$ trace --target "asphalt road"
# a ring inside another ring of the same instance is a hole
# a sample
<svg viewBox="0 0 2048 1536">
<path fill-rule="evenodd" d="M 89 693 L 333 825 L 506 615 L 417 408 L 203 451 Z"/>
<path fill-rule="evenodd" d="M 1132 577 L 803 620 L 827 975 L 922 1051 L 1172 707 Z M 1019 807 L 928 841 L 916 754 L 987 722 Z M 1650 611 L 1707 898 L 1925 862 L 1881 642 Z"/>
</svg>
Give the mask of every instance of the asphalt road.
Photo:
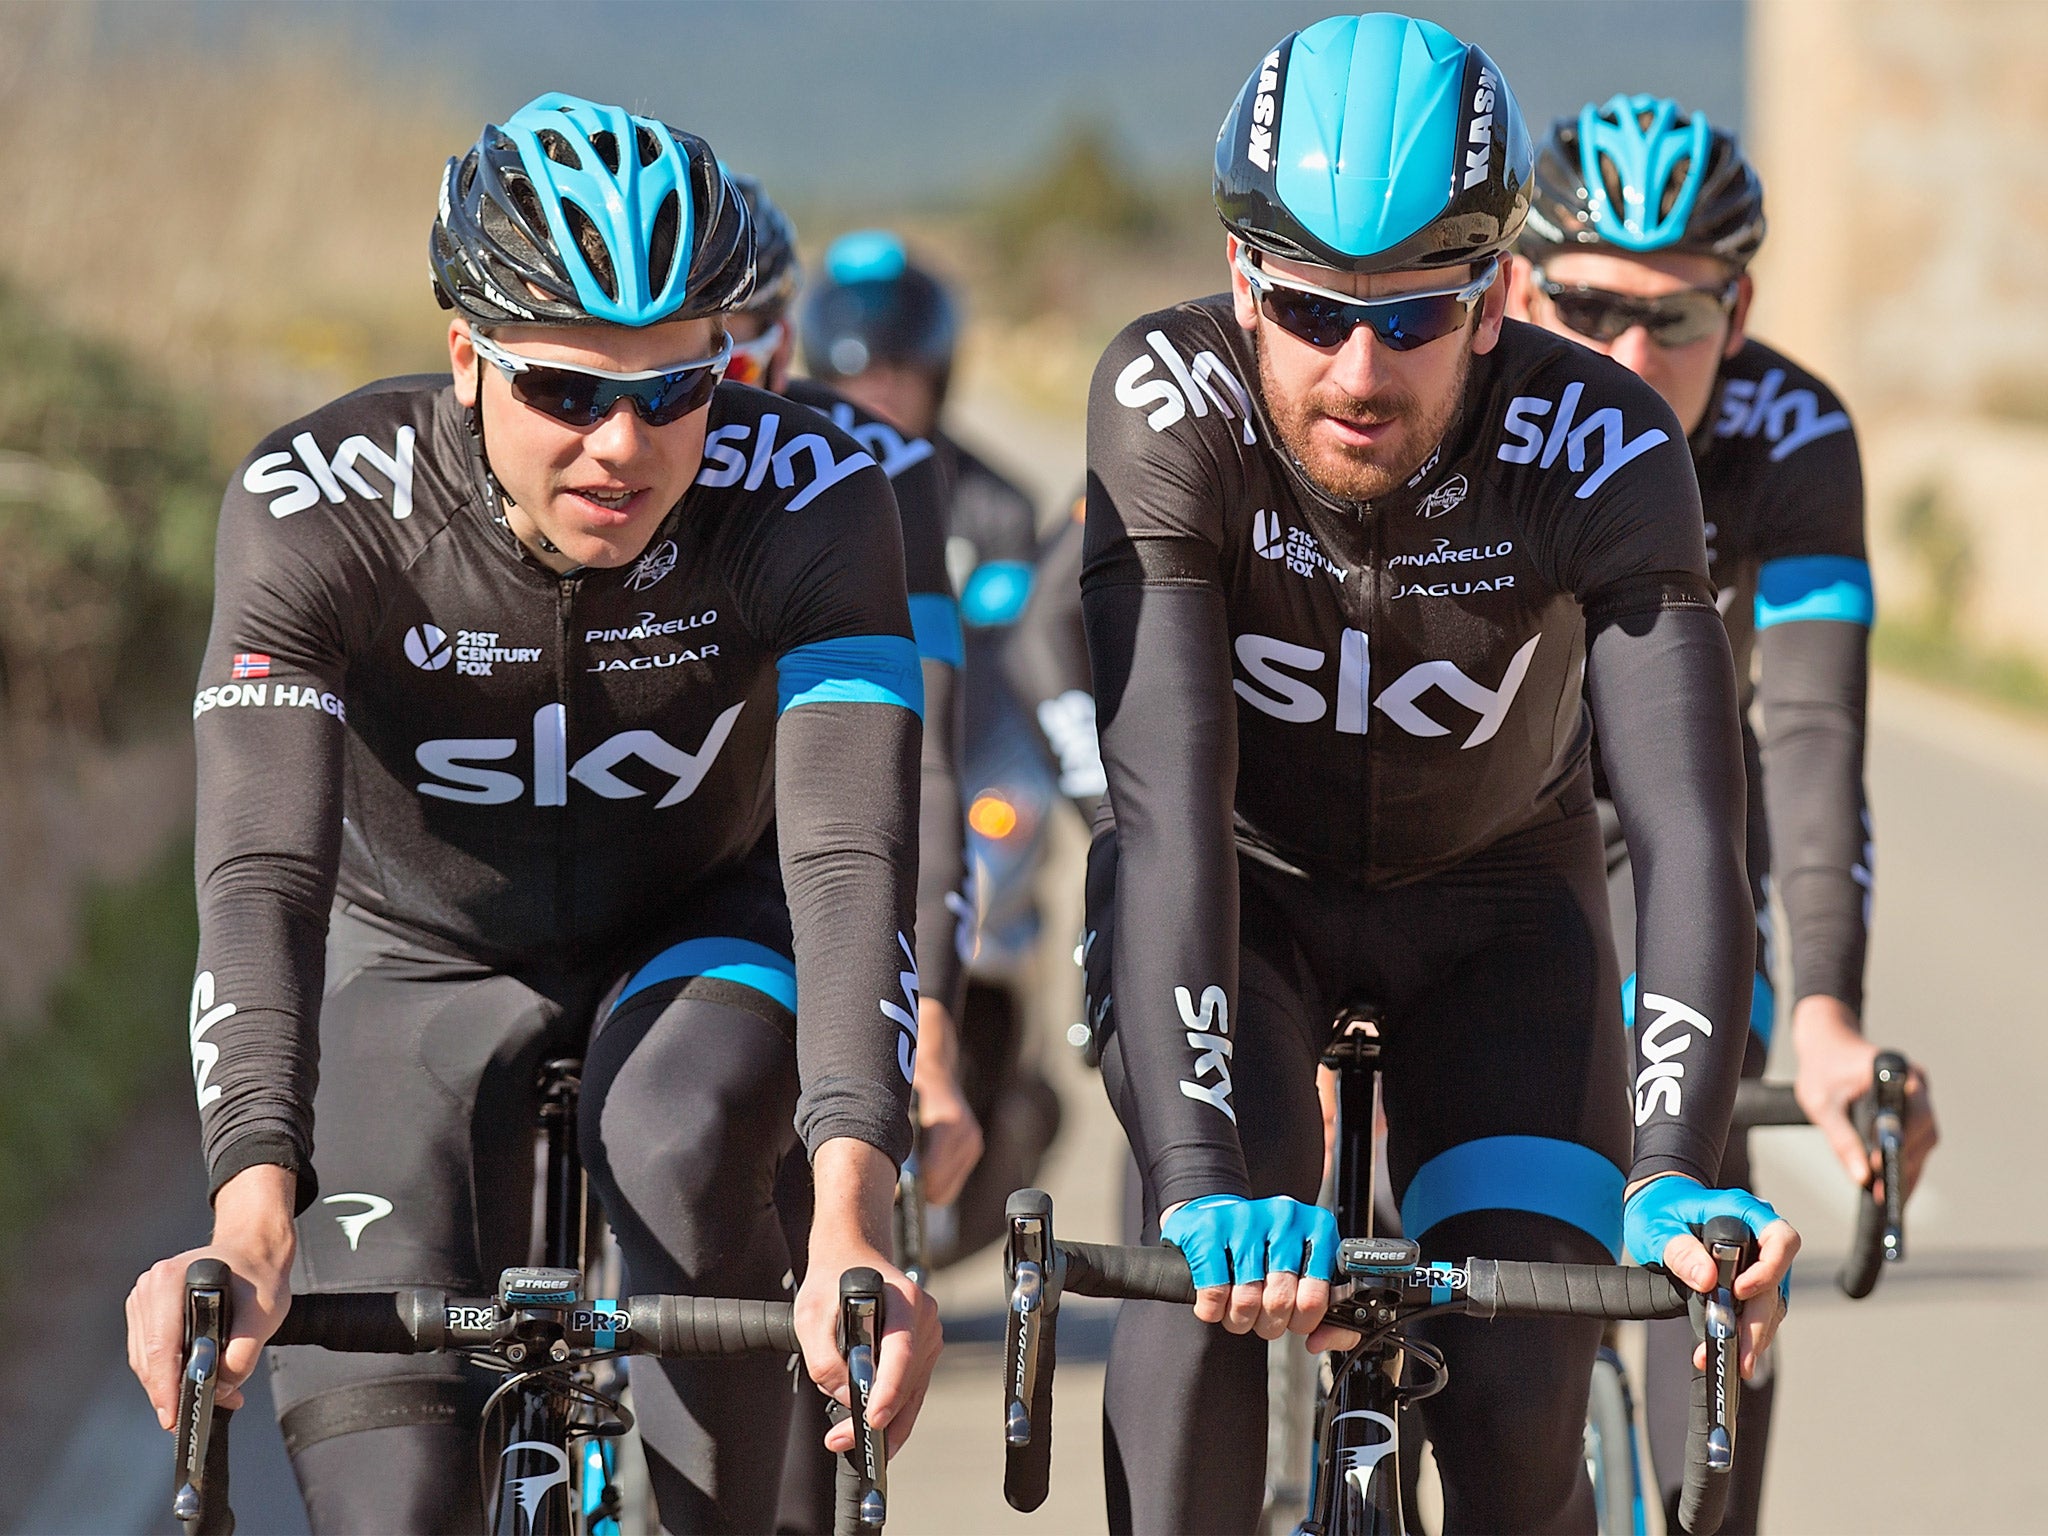
<svg viewBox="0 0 2048 1536">
<path fill-rule="evenodd" d="M 2040 1384 L 2048 1379 L 2048 1197 L 2032 1166 L 2042 1155 L 2048 1040 L 2038 991 L 2048 927 L 2048 733 L 1888 678 L 1876 688 L 1870 778 L 1881 849 L 1869 1029 L 1928 1065 L 1946 1136 L 1911 1210 L 1909 1257 L 1865 1304 L 1843 1302 L 1828 1278 L 1847 1240 L 1848 1190 L 1813 1132 L 1759 1132 L 1762 1187 L 1808 1235 L 1779 1367 L 1782 1383 L 1766 1512 L 1776 1532 L 2040 1531 L 2048 1527 L 2048 1415 Z M 122 1362 L 119 1300 L 136 1270 L 200 1232 L 203 1214 L 190 1113 L 180 1093 L 140 1116 L 89 1187 L 6 1280 L 19 1333 L 0 1370 L 0 1479 L 8 1531 L 166 1533 L 169 1447 Z M 999 1283 L 992 1254 L 940 1279 L 951 1342 L 914 1440 L 892 1469 L 892 1532 L 1102 1529 L 1097 1402 L 1110 1320 L 1101 1312 L 1063 1326 L 1054 1496 L 1027 1522 L 1000 1501 Z M 1049 942 L 1043 1035 L 1067 1104 L 1067 1131 L 1046 1176 L 1066 1235 L 1115 1237 L 1121 1141 L 1096 1085 L 1057 1041 L 1072 1012 L 1072 970 Z M 237 1421 L 235 1483 L 243 1533 L 304 1530 L 266 1405 L 257 1401 Z M 1071 933 L 1069 883 L 1048 932 Z"/>
</svg>

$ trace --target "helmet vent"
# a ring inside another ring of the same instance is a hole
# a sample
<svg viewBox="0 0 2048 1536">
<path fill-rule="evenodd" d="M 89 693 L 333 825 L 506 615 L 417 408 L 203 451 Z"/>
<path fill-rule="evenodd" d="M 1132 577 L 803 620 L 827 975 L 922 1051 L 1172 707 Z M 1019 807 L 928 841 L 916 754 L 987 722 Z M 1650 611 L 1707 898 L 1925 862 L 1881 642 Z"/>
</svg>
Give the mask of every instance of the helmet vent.
<svg viewBox="0 0 2048 1536">
<path fill-rule="evenodd" d="M 1609 154 L 1600 153 L 1597 168 L 1610 206 L 1618 213 L 1625 206 L 1624 197 L 1625 183 L 1619 168 Z"/>
<path fill-rule="evenodd" d="M 551 129 L 542 129 L 535 136 L 549 160 L 573 170 L 583 169 L 580 157 L 566 136 Z"/>
<path fill-rule="evenodd" d="M 610 173 L 615 176 L 620 172 L 620 153 L 616 136 L 608 130 L 601 130 L 592 134 L 590 138 L 591 145 Z"/>
<path fill-rule="evenodd" d="M 507 196 L 528 228 L 538 233 L 547 228 L 544 210 L 529 181 L 523 175 L 507 174 L 501 177 Z M 522 236 L 522 242 L 531 248 L 531 237 Z"/>
<path fill-rule="evenodd" d="M 475 181 L 479 160 L 478 154 L 473 148 L 462 162 L 458 173 L 457 192 L 459 198 L 466 200 Z"/>
<path fill-rule="evenodd" d="M 650 166 L 661 157 L 662 147 L 659 137 L 648 127 L 643 124 L 636 124 L 636 145 L 640 166 L 644 168 Z"/>
<path fill-rule="evenodd" d="M 1658 211 L 1659 221 L 1668 218 L 1680 195 L 1687 187 L 1691 173 L 1692 159 L 1688 156 L 1676 162 L 1666 180 Z"/>
<path fill-rule="evenodd" d="M 540 254 L 530 236 L 513 222 L 499 203 L 488 197 L 479 200 L 478 221 L 485 235 L 495 244 L 519 262 L 538 261 Z M 528 219 L 530 227 L 541 228 L 539 206 L 532 202 L 531 190 L 522 182 L 508 180 L 506 187 L 523 217 Z"/>
<path fill-rule="evenodd" d="M 680 227 L 680 200 L 677 192 L 671 191 L 662 201 L 657 211 L 649 239 L 648 254 L 649 286 L 654 293 L 663 292 L 675 261 Z"/>
<path fill-rule="evenodd" d="M 619 293 L 616 272 L 602 236 L 588 214 L 573 201 L 564 198 L 560 204 L 563 216 L 588 266 L 608 298 L 617 303 Z"/>
</svg>

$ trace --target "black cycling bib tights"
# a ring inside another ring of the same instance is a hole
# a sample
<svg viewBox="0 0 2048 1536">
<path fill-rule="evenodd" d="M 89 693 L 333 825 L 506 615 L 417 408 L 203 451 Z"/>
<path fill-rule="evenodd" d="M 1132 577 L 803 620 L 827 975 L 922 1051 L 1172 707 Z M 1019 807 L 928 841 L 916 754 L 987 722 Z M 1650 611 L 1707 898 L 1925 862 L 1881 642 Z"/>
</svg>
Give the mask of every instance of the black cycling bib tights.
<svg viewBox="0 0 2048 1536">
<path fill-rule="evenodd" d="M 1144 1173 L 1148 1213 L 1209 1193 L 1313 1195 L 1315 1031 L 1346 1001 L 1380 1002 L 1392 1022 L 1386 1081 L 1395 1187 L 1409 1233 L 1438 1255 L 1613 1258 L 1625 1179 L 1670 1170 L 1713 1182 L 1740 1065 L 1754 918 L 1742 867 L 1743 784 L 1733 665 L 1708 583 L 1697 488 L 1678 425 L 1651 389 L 1611 362 L 1513 321 L 1471 369 L 1457 422 L 1408 485 L 1368 505 L 1335 502 L 1317 490 L 1274 439 L 1250 342 L 1222 296 L 1151 315 L 1126 328 L 1099 364 L 1091 397 L 1083 602 L 1114 828 L 1091 857 L 1090 1005 L 1111 1032 L 1104 1073 Z M 1260 1507 L 1264 1349 L 1170 1309 L 1126 1308 L 1113 1351 L 1107 1404 L 1113 1522 L 1137 1530 L 1244 1529 Z M 1578 1442 L 1597 1328 L 1543 1324 L 1446 1332 L 1457 1385 L 1428 1406 L 1453 1526 L 1541 1530 L 1590 1510 Z M 1607 725 L 1606 764 L 1638 861 L 1642 1019 L 1631 1066 L 1599 1037 L 1620 1028 L 1590 788 L 1584 688 Z"/>
<path fill-rule="evenodd" d="M 1691 440 L 1705 513 L 1710 569 L 1737 663 L 1749 777 L 1749 871 L 1760 918 L 1747 1069 L 1761 1075 L 1776 1013 L 1768 897 L 1774 883 L 1786 910 L 1794 1002 L 1813 994 L 1835 997 L 1860 1014 L 1874 861 L 1863 779 L 1869 630 L 1874 614 L 1866 547 L 1860 454 L 1849 414 L 1824 382 L 1753 339 L 1722 366 L 1715 402 Z M 1667 1509 L 1674 1512 L 1679 1495 L 1692 1339 L 1688 1324 L 1652 1324 L 1645 1395 L 1653 1458 Z M 1754 1383 L 1748 1388 L 1734 1493 L 1722 1528 L 1733 1536 L 1758 1529 L 1772 1387 Z M 1630 970 L 1629 915 L 1633 909 L 1627 849 L 1610 817 L 1610 896 L 1624 972 Z M 1746 1146 L 1730 1140 L 1719 1183 L 1751 1187 Z M 1751 713 L 1762 718 L 1761 750 L 1751 729 Z"/>
<path fill-rule="evenodd" d="M 904 1155 L 919 976 L 913 953 L 922 682 L 896 505 L 876 452 L 804 406 L 733 385 L 716 391 L 699 478 L 631 566 L 558 575 L 528 560 L 506 527 L 445 377 L 373 385 L 271 435 L 236 477 L 221 515 L 215 618 L 197 701 L 201 946 L 189 1033 L 213 1185 L 258 1162 L 296 1170 L 302 1209 L 299 1284 L 335 1290 L 396 1283 L 490 1286 L 525 1213 L 500 1185 L 530 1188 L 531 1068 L 543 1053 L 577 1049 L 604 997 L 583 1100 L 583 1139 L 595 1180 L 642 1287 L 778 1296 L 787 1258 L 764 1196 L 780 1158 L 843 1135 Z M 317 1529 L 460 1528 L 476 1519 L 469 1452 L 447 1393 L 401 1363 L 303 1353 L 280 1370 L 280 1402 Z M 780 1361 L 660 1373 L 637 1385 L 663 1509 L 765 1520 L 788 1395 Z"/>
</svg>

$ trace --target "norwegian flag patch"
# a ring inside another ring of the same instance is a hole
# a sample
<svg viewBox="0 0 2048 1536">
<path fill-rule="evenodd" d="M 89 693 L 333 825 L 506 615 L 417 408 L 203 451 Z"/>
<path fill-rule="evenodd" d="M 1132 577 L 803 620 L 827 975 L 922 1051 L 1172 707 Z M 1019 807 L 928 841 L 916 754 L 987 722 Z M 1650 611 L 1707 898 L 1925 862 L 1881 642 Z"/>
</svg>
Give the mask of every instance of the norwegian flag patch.
<svg viewBox="0 0 2048 1536">
<path fill-rule="evenodd" d="M 235 653 L 232 659 L 231 678 L 236 681 L 267 678 L 270 674 L 271 660 L 269 655 L 261 653 Z"/>
</svg>

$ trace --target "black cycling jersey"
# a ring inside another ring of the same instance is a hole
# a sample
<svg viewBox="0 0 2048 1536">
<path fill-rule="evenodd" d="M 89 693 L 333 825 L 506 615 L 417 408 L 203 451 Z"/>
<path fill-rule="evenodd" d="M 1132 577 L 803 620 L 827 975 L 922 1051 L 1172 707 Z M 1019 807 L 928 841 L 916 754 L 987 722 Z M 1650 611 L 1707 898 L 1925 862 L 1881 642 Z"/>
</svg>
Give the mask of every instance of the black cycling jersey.
<svg viewBox="0 0 2048 1536">
<path fill-rule="evenodd" d="M 1872 864 L 1863 777 L 1868 635 L 1873 616 L 1859 447 L 1849 416 L 1827 384 L 1753 339 L 1722 367 L 1716 405 L 1693 437 L 1713 580 L 1733 649 L 1747 722 L 1752 696 L 1763 727 L 1761 789 L 1769 823 L 1771 877 L 1786 908 L 1796 999 L 1817 992 L 1861 1008 Z"/>
<path fill-rule="evenodd" d="M 1147 942 L 1118 946 L 1113 987 L 1125 1068 L 1139 1084 L 1151 1186 L 1161 1206 L 1203 1194 L 1249 1192 L 1230 1099 L 1228 1021 L 1237 984 L 1237 852 L 1312 877 L 1380 889 L 1447 871 L 1505 836 L 1553 819 L 1587 755 L 1582 669 L 1608 728 L 1607 762 L 1639 864 L 1644 1026 L 1635 1030 L 1635 1176 L 1671 1169 L 1710 1183 L 1728 1122 L 1746 1012 L 1753 912 L 1742 870 L 1742 765 L 1729 646 L 1712 610 L 1695 479 L 1677 421 L 1649 387 L 1609 360 L 1514 321 L 1472 366 L 1459 420 L 1405 487 L 1368 505 L 1330 500 L 1280 448 L 1257 391 L 1254 348 L 1223 295 L 1152 314 L 1125 329 L 1099 364 L 1091 396 L 1084 604 L 1107 774 L 1121 842 L 1116 927 Z"/>
<path fill-rule="evenodd" d="M 737 385 L 717 389 L 699 477 L 633 565 L 555 575 L 526 556 L 504 523 L 446 376 L 390 380 L 370 386 L 270 435 L 238 474 L 222 507 L 213 626 L 194 709 L 199 763 L 198 852 L 201 940 L 189 1035 L 213 1185 L 257 1162 L 298 1171 L 301 1207 L 311 1198 L 311 1105 L 329 902 L 337 895 L 375 919 L 496 967 L 597 965 L 653 933 L 692 886 L 741 863 L 776 823 L 802 997 L 800 1128 L 808 1148 L 843 1135 L 904 1155 L 918 975 L 911 953 L 921 688 L 895 502 L 871 452 L 805 407 Z M 750 956 L 737 950 L 726 966 L 744 982 Z"/>
<path fill-rule="evenodd" d="M 960 804 L 964 743 L 963 630 L 947 562 L 950 488 L 942 452 L 929 440 L 903 437 L 893 426 L 815 380 L 791 379 L 783 394 L 824 414 L 868 450 L 888 475 L 901 518 L 909 607 L 925 688 L 916 947 L 921 995 L 943 1003 L 957 1016 L 967 980 L 955 929 L 965 875 L 965 826 Z"/>
</svg>

